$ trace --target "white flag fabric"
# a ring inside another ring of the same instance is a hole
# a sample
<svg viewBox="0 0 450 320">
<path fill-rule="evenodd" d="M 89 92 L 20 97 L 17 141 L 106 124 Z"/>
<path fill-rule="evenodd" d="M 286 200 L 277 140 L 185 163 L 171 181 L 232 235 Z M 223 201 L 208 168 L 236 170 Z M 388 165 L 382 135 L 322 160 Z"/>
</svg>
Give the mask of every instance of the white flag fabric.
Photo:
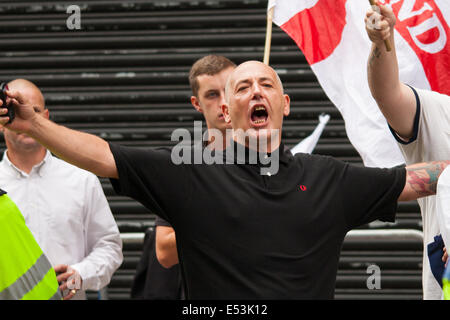
<svg viewBox="0 0 450 320">
<path fill-rule="evenodd" d="M 404 163 L 404 159 L 395 141 L 390 132 L 386 121 L 371 95 L 367 79 L 367 62 L 371 48 L 371 43 L 366 33 L 364 20 L 366 11 L 370 6 L 367 0 L 271 0 L 268 7 L 275 6 L 273 21 L 293 39 L 302 51 L 325 92 L 340 112 L 345 122 L 346 131 L 350 141 L 361 156 L 365 165 L 371 167 L 391 167 Z M 428 89 L 450 95 L 450 34 L 448 24 L 450 20 L 450 0 L 386 0 L 381 2 L 391 7 L 397 17 L 395 36 L 401 81 L 417 88 Z"/>
<path fill-rule="evenodd" d="M 326 114 L 323 114 L 319 116 L 319 123 L 311 135 L 310 135 L 304 139 L 299 143 L 291 149 L 291 153 L 295 155 L 297 153 L 307 153 L 311 154 L 317 144 L 324 129 L 330 118 L 330 115 Z"/>
</svg>

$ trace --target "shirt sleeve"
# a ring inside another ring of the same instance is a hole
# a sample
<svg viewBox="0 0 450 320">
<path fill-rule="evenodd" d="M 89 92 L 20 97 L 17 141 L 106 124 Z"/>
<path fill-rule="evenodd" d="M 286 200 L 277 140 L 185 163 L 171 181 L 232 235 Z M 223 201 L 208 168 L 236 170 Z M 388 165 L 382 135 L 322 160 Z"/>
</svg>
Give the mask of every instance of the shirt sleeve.
<svg viewBox="0 0 450 320">
<path fill-rule="evenodd" d="M 158 216 L 157 216 L 155 220 L 155 226 L 162 226 L 171 227 L 170 223 Z"/>
<path fill-rule="evenodd" d="M 448 107 L 450 104 L 450 96 L 428 90 L 412 88 L 416 98 L 416 112 L 414 122 L 412 138 L 408 141 L 403 141 L 399 139 L 396 133 L 392 131 L 398 142 L 407 164 L 409 164 L 446 159 L 447 155 L 446 151 L 449 147 L 449 116 Z"/>
<path fill-rule="evenodd" d="M 403 190 L 406 183 L 406 170 L 403 166 L 389 169 L 361 167 L 353 165 L 345 164 L 340 172 L 340 190 L 346 222 L 349 231 L 352 229 L 375 220 L 394 222 L 397 209 L 398 198 Z"/>
<path fill-rule="evenodd" d="M 83 224 L 85 236 L 87 255 L 82 261 L 71 266 L 74 269 L 78 271 L 82 279 L 82 290 L 99 290 L 107 285 L 110 281 L 114 272 L 118 269 L 123 260 L 122 243 L 119 231 L 100 183 L 96 176 L 89 174 L 86 182 L 85 193 L 85 211 Z"/>
<path fill-rule="evenodd" d="M 395 130 L 388 124 L 390 130 L 396 141 L 401 145 L 408 145 L 416 141 L 418 137 L 419 128 L 419 124 L 421 117 L 421 109 L 422 111 L 421 102 L 417 90 L 412 87 L 410 87 L 413 92 L 415 96 L 416 102 L 416 113 L 414 118 L 413 129 L 413 134 L 411 138 L 407 141 L 406 141 L 399 137 L 399 136 Z"/>
<path fill-rule="evenodd" d="M 116 144 L 110 144 L 110 148 L 115 159 L 119 177 L 119 179 L 110 179 L 115 191 L 119 194 L 128 196 L 140 202 L 153 213 L 173 224 L 173 219 L 178 213 L 183 212 L 188 205 L 192 189 L 191 185 L 189 165 L 177 165 L 172 161 L 170 149 L 166 148 L 150 149 L 144 149 L 121 146 Z"/>
</svg>

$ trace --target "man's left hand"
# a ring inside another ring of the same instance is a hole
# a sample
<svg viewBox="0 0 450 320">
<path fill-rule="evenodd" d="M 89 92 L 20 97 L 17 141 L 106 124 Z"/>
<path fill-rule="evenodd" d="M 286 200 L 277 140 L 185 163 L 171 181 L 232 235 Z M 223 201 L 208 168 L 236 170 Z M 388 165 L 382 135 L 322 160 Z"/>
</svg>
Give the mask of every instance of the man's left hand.
<svg viewBox="0 0 450 320">
<path fill-rule="evenodd" d="M 60 285 L 59 288 L 63 296 L 63 300 L 68 300 L 73 298 L 77 291 L 81 289 L 82 279 L 79 273 L 74 269 L 67 265 L 60 264 L 55 266 L 54 269 L 57 275 L 57 280 Z M 64 296 L 64 290 L 69 289 L 68 293 Z"/>
</svg>

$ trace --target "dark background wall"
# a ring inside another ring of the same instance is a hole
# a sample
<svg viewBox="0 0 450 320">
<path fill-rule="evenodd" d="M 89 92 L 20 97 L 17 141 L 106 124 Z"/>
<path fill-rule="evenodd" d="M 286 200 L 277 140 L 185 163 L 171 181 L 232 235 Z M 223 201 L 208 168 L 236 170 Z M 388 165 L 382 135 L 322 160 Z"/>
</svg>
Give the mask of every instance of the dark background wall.
<svg viewBox="0 0 450 320">
<path fill-rule="evenodd" d="M 28 78 L 42 89 L 53 120 L 68 127 L 95 134 L 109 141 L 142 148 L 173 145 L 169 138 L 175 128 L 193 129 L 193 121 L 203 119 L 188 102 L 191 94 L 187 78 L 191 64 L 200 57 L 212 53 L 224 55 L 238 63 L 248 60 L 262 60 L 264 48 L 267 0 L 149 1 L 134 0 L 86 1 L 18 1 L 0 1 L 0 80 L 7 81 L 16 78 Z M 422 243 L 416 239 L 403 238 L 395 240 L 389 239 L 347 240 L 344 245 L 336 284 L 336 298 L 371 299 L 421 299 L 421 267 Z M 288 146 L 292 146 L 312 132 L 321 113 L 329 113 L 331 118 L 315 150 L 317 154 L 330 155 L 347 162 L 361 164 L 361 159 L 347 138 L 343 121 L 338 111 L 327 98 L 301 52 L 286 34 L 274 25 L 270 63 L 278 72 L 292 101 L 291 114 L 284 122 L 283 139 Z M 141 232 L 154 225 L 154 215 L 136 201 L 115 194 L 108 180 L 100 179 L 121 233 Z M 126 242 L 124 246 L 125 261 L 116 273 L 107 289 L 109 299 L 128 299 L 136 265 L 140 257 L 141 245 Z M 410 229 L 421 230 L 420 214 L 416 201 L 399 205 L 397 222 L 393 224 L 373 223 L 360 229 Z M 381 290 L 367 290 L 367 266 L 377 264 L 381 269 Z M 68 30 L 66 22 L 70 15 L 66 13 L 67 6 L 74 4 L 81 7 L 81 30 Z M 96 299 L 96 294 L 90 293 L 89 298 Z M 3 139 L 0 148 L 4 149 Z"/>
</svg>

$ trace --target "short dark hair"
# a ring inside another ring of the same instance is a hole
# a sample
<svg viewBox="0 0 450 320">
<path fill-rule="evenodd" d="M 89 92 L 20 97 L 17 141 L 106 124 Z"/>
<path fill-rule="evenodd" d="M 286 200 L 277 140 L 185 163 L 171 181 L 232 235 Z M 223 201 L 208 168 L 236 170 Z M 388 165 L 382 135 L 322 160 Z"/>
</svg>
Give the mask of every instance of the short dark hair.
<svg viewBox="0 0 450 320">
<path fill-rule="evenodd" d="M 208 55 L 196 61 L 191 68 L 189 75 L 189 82 L 194 96 L 198 96 L 199 85 L 197 77 L 205 74 L 208 75 L 213 76 L 230 67 L 236 67 L 236 64 L 227 58 L 223 56 L 215 55 Z"/>
</svg>

